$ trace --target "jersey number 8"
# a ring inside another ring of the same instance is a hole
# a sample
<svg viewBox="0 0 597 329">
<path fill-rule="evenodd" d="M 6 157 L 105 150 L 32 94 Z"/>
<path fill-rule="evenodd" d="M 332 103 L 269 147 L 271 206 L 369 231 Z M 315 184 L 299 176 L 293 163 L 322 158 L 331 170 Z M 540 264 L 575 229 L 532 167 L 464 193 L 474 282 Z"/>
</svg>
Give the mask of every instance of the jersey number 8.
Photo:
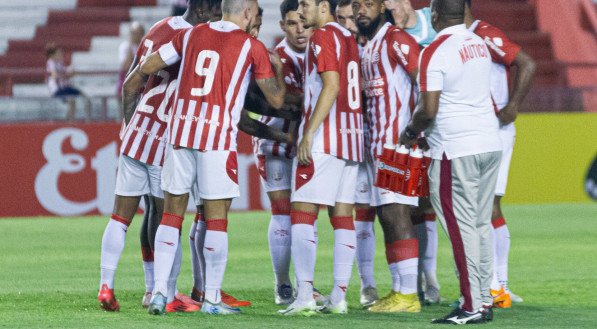
<svg viewBox="0 0 597 329">
<path fill-rule="evenodd" d="M 354 61 L 349 62 L 347 67 L 348 81 L 348 99 L 349 107 L 353 110 L 357 110 L 360 108 L 361 104 L 359 84 L 359 69 L 358 64 Z"/>
</svg>

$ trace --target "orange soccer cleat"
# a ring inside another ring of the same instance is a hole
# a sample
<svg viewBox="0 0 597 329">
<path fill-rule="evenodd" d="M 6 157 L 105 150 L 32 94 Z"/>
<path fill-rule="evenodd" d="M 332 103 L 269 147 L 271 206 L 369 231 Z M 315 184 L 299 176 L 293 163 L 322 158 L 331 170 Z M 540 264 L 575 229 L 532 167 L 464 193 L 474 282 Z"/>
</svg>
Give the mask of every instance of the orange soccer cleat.
<svg viewBox="0 0 597 329">
<path fill-rule="evenodd" d="M 201 307 L 202 303 L 202 302 L 195 301 L 195 300 L 188 296 L 180 292 L 178 292 L 175 297 L 175 299 L 177 299 L 183 302 L 184 303 L 196 305 L 200 307 Z"/>
<path fill-rule="evenodd" d="M 181 300 L 176 297 L 175 298 L 172 302 L 167 304 L 166 307 L 166 313 L 181 312 L 198 312 L 201 308 L 201 307 L 193 303 L 189 303 Z M 188 296 L 186 297 L 190 299 Z"/>
<path fill-rule="evenodd" d="M 239 300 L 221 290 L 221 294 L 222 302 L 227 305 L 234 308 L 235 307 L 247 307 L 252 305 L 251 301 L 247 301 Z"/>
<path fill-rule="evenodd" d="M 501 287 L 500 290 L 495 290 L 491 289 L 490 291 L 493 298 L 493 303 L 494 307 L 499 308 L 511 308 L 512 303 L 510 295 L 507 291 L 505 291 L 504 287 Z"/>
<path fill-rule="evenodd" d="M 109 289 L 107 284 L 102 285 L 98 294 L 98 302 L 100 303 L 100 307 L 104 310 L 110 312 L 114 312 L 119 311 L 119 305 L 114 295 L 113 289 Z"/>
</svg>

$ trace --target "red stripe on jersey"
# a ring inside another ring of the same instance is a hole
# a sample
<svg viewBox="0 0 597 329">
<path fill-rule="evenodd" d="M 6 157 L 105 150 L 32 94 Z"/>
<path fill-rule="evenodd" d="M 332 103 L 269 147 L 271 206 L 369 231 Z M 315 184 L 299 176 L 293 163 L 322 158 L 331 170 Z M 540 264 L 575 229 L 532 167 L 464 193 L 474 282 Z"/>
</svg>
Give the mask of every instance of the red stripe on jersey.
<svg viewBox="0 0 597 329">
<path fill-rule="evenodd" d="M 435 51 L 440 47 L 442 43 L 446 41 L 451 35 L 442 35 L 428 46 L 424 51 L 421 59 L 420 70 L 420 92 L 427 92 L 427 72 L 429 64 Z"/>
</svg>

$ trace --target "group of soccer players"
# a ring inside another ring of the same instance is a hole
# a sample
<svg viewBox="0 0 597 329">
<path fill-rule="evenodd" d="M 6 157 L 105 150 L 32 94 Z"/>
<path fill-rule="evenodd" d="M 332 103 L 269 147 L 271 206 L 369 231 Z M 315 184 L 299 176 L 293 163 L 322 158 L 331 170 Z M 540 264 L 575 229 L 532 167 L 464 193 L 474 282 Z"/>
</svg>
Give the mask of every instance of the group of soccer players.
<svg viewBox="0 0 597 329">
<path fill-rule="evenodd" d="M 228 250 L 227 221 L 231 200 L 238 196 L 236 141 L 238 128 L 255 136 L 255 154 L 262 184 L 270 199 L 272 212 L 267 236 L 275 278 L 274 303 L 287 306 L 280 314 L 347 313 L 346 292 L 356 257 L 361 282 L 361 304 L 372 312 L 420 312 L 421 302 L 439 303 L 439 285 L 436 278 L 437 230 L 429 200 L 406 196 L 375 187 L 375 161 L 387 144 L 396 145 L 418 102 L 418 72 L 420 52 L 435 39 L 429 8 L 414 12 L 408 0 L 286 0 L 281 2 L 281 27 L 286 37 L 270 53 L 257 38 L 262 19 L 257 0 L 189 0 L 189 8 L 183 16 L 169 17 L 155 24 L 143 39 L 123 87 L 124 122 L 113 213 L 102 238 L 101 277 L 98 299 L 103 310 L 116 311 L 120 308 L 114 294 L 114 276 L 127 231 L 142 196 L 146 196 L 146 214 L 141 234 L 146 286 L 143 304 L 151 314 L 198 311 L 213 314 L 239 314 L 237 307 L 251 305 L 221 291 Z M 518 106 L 528 91 L 533 61 L 498 29 L 471 17 L 470 1 L 466 1 L 466 26 L 484 39 L 494 60 L 492 93 L 497 116 L 501 108 Z M 492 288 L 497 306 L 507 308 L 515 297 L 507 287 L 507 258 L 510 238 L 498 202 L 503 197 L 514 138 L 514 126 L 502 127 L 505 149 L 494 213 L 497 270 Z M 317 242 L 316 220 L 321 205 L 327 206 L 334 233 L 333 288 L 329 296 L 323 296 L 313 287 Z M 181 261 L 181 227 L 190 192 L 198 202 L 197 214 L 190 233 L 194 285 L 190 298 L 175 289 Z M 383 230 L 388 266 L 392 279 L 392 289 L 384 298 L 378 298 L 374 273 L 375 235 L 372 224 L 377 214 Z M 507 72 L 510 66 L 518 66 L 513 93 L 509 99 Z M 250 119 L 247 110 L 263 115 L 259 121 Z M 294 266 L 294 279 L 288 274 L 291 260 Z"/>
</svg>

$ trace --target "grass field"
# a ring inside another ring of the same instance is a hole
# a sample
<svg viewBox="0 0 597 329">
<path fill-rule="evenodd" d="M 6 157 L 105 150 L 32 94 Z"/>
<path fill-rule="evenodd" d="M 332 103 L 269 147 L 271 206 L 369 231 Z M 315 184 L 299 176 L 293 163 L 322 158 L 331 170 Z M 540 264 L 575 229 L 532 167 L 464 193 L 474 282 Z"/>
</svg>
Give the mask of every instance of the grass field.
<svg viewBox="0 0 597 329">
<path fill-rule="evenodd" d="M 141 217 L 137 217 L 132 225 L 116 278 L 116 295 L 121 305 L 120 313 L 107 313 L 100 310 L 96 301 L 99 276 L 100 241 L 107 219 L 103 217 L 71 218 L 0 219 L 0 327 L 55 328 L 164 328 L 169 327 L 196 328 L 431 328 L 430 319 L 446 314 L 449 310 L 447 304 L 459 295 L 454 275 L 450 248 L 441 230 L 438 275 L 446 301 L 443 305 L 425 308 L 420 314 L 402 314 L 390 315 L 370 314 L 358 308 L 359 281 L 355 266 L 353 277 L 348 293 L 350 308 L 347 316 L 320 315 L 309 318 L 285 318 L 276 314 L 278 307 L 273 304 L 273 278 L 267 245 L 267 213 L 232 213 L 229 227 L 230 241 L 229 261 L 223 288 L 238 297 L 250 299 L 255 304 L 239 316 L 217 317 L 200 314 L 169 314 L 164 317 L 150 317 L 139 304 L 144 290 L 138 233 Z M 597 205 L 572 205 L 506 206 L 505 211 L 512 236 L 512 249 L 510 259 L 510 287 L 526 301 L 508 310 L 497 310 L 494 322 L 486 326 L 505 328 L 595 328 L 597 324 L 597 299 L 595 295 L 597 280 Z M 326 294 L 331 287 L 332 231 L 327 220 L 319 220 L 320 241 L 316 273 L 316 285 Z M 187 235 L 191 219 L 188 215 L 183 231 L 184 257 L 178 289 L 188 292 L 192 284 Z M 388 292 L 390 280 L 380 238 L 376 258 L 376 278 L 381 294 Z M 382 234 L 378 225 L 375 232 Z"/>
</svg>

